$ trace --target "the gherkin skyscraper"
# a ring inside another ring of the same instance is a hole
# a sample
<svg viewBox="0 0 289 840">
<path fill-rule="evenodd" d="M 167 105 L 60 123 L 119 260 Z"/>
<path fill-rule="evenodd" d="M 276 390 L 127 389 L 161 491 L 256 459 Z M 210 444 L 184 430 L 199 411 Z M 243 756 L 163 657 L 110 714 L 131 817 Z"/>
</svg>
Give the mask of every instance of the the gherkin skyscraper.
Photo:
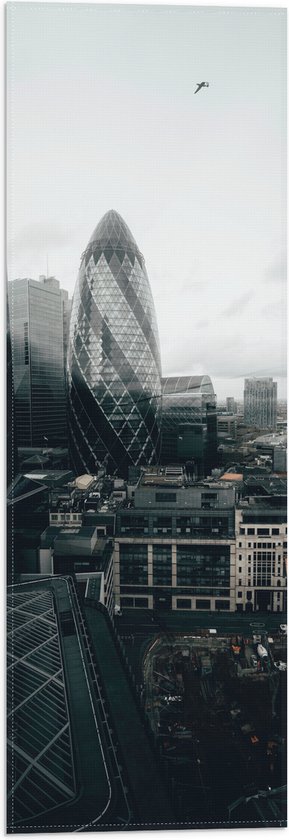
<svg viewBox="0 0 289 840">
<path fill-rule="evenodd" d="M 158 333 L 155 310 L 144 260 L 129 229 L 119 214 L 112 209 L 103 217 L 93 233 L 82 258 L 72 306 L 68 360 L 68 401 L 69 439 L 71 463 L 76 472 L 95 472 L 100 464 L 106 464 L 108 472 L 125 476 L 129 465 L 156 463 L 159 455 L 161 399 L 161 368 Z"/>
</svg>

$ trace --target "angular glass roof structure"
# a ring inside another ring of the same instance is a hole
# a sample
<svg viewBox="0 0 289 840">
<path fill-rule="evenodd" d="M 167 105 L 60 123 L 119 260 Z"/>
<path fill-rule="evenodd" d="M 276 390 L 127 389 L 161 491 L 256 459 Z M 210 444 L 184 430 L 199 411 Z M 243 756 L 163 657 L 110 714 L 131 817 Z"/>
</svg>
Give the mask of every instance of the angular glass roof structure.
<svg viewBox="0 0 289 840">
<path fill-rule="evenodd" d="M 82 258 L 74 295 L 71 319 L 68 364 L 69 432 L 71 462 L 76 473 L 95 472 L 100 464 L 107 464 L 108 472 L 126 475 L 128 466 L 154 463 L 158 458 L 160 434 L 161 368 L 158 333 L 155 310 L 144 260 L 129 229 L 119 214 L 111 209 L 102 219 L 93 233 Z"/>
</svg>

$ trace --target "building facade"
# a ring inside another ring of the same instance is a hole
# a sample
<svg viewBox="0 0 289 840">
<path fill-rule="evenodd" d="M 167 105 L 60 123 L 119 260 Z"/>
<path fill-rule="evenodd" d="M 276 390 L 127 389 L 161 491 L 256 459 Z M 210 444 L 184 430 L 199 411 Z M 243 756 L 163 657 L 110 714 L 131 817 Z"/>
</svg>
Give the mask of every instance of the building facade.
<svg viewBox="0 0 289 840">
<path fill-rule="evenodd" d="M 177 478 L 160 471 L 148 472 L 134 494 L 134 507 L 120 508 L 116 516 L 116 530 L 114 554 L 114 579 L 115 601 L 121 608 L 130 607 L 156 609 L 235 610 L 235 553 L 234 518 L 235 488 L 226 483 L 203 482 L 193 486 L 186 486 L 180 474 Z"/>
<path fill-rule="evenodd" d="M 286 610 L 287 554 L 287 510 L 286 497 L 270 496 L 262 497 L 256 496 L 245 500 L 236 507 L 236 607 L 238 611 L 268 611 L 281 612 Z"/>
<path fill-rule="evenodd" d="M 154 306 L 144 260 L 129 229 L 119 214 L 112 210 L 105 215 L 96 228 L 83 255 L 73 300 L 70 328 L 68 363 L 69 437 L 71 463 L 76 473 L 88 471 L 94 474 L 99 466 L 105 464 L 110 474 L 126 475 L 129 465 L 156 463 L 159 458 L 161 394 L 161 368 L 157 325 Z"/>
<path fill-rule="evenodd" d="M 228 438 L 235 440 L 237 436 L 237 432 L 238 420 L 237 415 L 221 414 L 217 416 L 217 432 L 218 440 L 222 440 Z"/>
<path fill-rule="evenodd" d="M 66 416 L 63 329 L 63 313 L 62 292 L 57 279 L 43 277 L 38 281 L 27 278 L 9 282 L 8 287 L 14 389 L 15 420 L 18 446 L 28 446 L 58 445 L 66 442 Z"/>
<path fill-rule="evenodd" d="M 162 431 L 161 464 L 183 464 L 187 462 L 192 462 L 191 469 L 195 476 L 200 477 L 207 475 L 216 464 L 217 446 L 217 425 L 216 400 L 211 379 L 207 376 L 181 376 L 162 378 Z"/>
<path fill-rule="evenodd" d="M 257 378 L 245 379 L 244 392 L 244 422 L 248 425 L 254 425 L 263 428 L 275 429 L 277 424 L 277 383 L 273 379 L 269 378 Z"/>
</svg>

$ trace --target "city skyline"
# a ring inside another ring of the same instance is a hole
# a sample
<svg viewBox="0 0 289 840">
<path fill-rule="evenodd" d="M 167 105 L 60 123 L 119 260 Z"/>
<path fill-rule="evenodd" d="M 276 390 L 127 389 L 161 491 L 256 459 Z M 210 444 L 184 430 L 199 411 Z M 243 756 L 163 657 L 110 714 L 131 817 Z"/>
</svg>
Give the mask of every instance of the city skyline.
<svg viewBox="0 0 289 840">
<path fill-rule="evenodd" d="M 163 375 L 210 375 L 219 400 L 231 395 L 242 399 L 245 376 L 272 376 L 278 381 L 278 398 L 285 397 L 285 186 L 281 183 L 285 167 L 285 10 L 189 7 L 63 6 L 59 4 L 11 4 L 7 8 L 13 24 L 13 55 L 8 42 L 9 74 L 8 136 L 13 122 L 8 172 L 11 197 L 8 209 L 9 279 L 51 273 L 72 296 L 84 243 L 100 218 L 112 207 L 125 218 L 145 256 L 159 327 Z M 207 78 L 211 85 L 193 98 L 195 80 Z M 11 99 L 10 77 L 13 81 L 13 95 Z"/>
</svg>

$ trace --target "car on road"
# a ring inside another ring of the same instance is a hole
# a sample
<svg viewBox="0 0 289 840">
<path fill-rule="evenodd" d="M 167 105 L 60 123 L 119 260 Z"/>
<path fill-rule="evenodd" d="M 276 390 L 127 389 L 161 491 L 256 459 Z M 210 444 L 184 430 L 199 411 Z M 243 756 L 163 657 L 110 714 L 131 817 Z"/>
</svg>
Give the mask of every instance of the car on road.
<svg viewBox="0 0 289 840">
<path fill-rule="evenodd" d="M 282 635 L 287 635 L 287 624 L 280 624 L 280 631 Z"/>
<path fill-rule="evenodd" d="M 281 671 L 286 671 L 287 669 L 287 664 L 285 662 L 279 661 L 274 662 L 274 664 L 277 669 Z"/>
</svg>

